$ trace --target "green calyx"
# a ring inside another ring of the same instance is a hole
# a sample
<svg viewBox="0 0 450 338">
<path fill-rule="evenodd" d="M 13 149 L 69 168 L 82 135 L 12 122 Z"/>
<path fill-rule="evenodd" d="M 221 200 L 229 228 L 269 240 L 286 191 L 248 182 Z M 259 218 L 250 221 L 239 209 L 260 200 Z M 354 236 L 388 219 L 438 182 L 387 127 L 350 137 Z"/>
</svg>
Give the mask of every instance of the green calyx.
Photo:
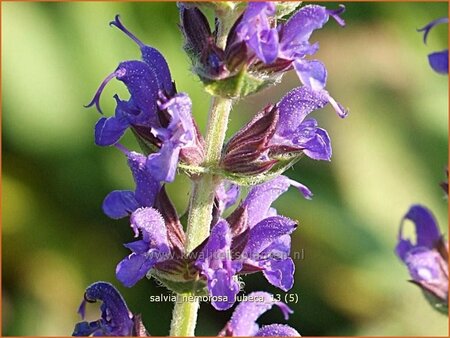
<svg viewBox="0 0 450 338">
<path fill-rule="evenodd" d="M 243 186 L 251 186 L 264 183 L 280 175 L 285 171 L 291 167 L 300 160 L 301 156 L 302 155 L 288 158 L 280 159 L 272 168 L 267 171 L 263 173 L 251 175 L 251 174 L 238 173 L 228 172 L 222 171 L 222 174 L 226 180 L 228 180 L 238 185 Z"/>
<path fill-rule="evenodd" d="M 205 90 L 211 95 L 231 99 L 239 99 L 248 96 L 261 90 L 271 85 L 278 83 L 281 79 L 281 75 L 273 76 L 269 76 L 263 73 L 249 73 L 245 67 L 235 75 L 219 80 L 204 80 L 205 86 Z"/>
<path fill-rule="evenodd" d="M 191 279 L 186 279 L 185 275 L 170 274 L 162 272 L 155 269 L 151 269 L 147 274 L 147 278 L 153 278 L 157 280 L 160 284 L 164 286 L 169 290 L 177 294 L 190 293 L 197 296 L 206 296 L 208 293 L 206 285 L 206 282 L 198 278 L 198 275 Z"/>
</svg>

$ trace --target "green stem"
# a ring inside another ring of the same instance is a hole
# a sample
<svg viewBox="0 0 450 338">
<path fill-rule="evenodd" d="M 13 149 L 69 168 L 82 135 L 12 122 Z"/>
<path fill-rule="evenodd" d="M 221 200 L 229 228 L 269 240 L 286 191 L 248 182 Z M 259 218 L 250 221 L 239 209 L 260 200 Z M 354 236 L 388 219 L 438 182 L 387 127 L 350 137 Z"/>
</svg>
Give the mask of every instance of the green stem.
<svg viewBox="0 0 450 338">
<path fill-rule="evenodd" d="M 215 194 L 215 189 L 221 178 L 210 173 L 205 173 L 195 182 L 192 190 L 186 235 L 186 253 L 190 252 L 207 238 L 209 233 Z M 228 119 L 231 108 L 231 100 L 218 97 L 213 97 L 208 124 L 206 139 L 206 147 L 204 167 L 216 167 L 219 163 L 228 123 Z"/>
<path fill-rule="evenodd" d="M 194 184 L 191 196 L 186 234 L 186 242 L 185 247 L 186 253 L 189 253 L 206 239 L 209 234 L 215 195 L 216 186 L 220 183 L 221 178 L 209 172 L 200 175 L 200 176 Z M 220 160 L 228 123 L 228 119 L 232 104 L 231 100 L 218 97 L 213 97 L 208 123 L 206 138 L 206 147 L 204 167 L 213 167 L 217 166 Z M 170 336 L 193 336 L 195 330 L 197 315 L 199 304 L 198 300 L 186 300 L 181 298 L 175 305 L 172 318 L 171 329 Z"/>
<path fill-rule="evenodd" d="M 175 304 L 173 312 L 171 325 L 170 336 L 193 336 L 196 324 L 199 305 L 198 301 L 187 301 L 182 298 L 191 296 L 191 294 L 183 294 L 177 296 L 178 300 Z"/>
<path fill-rule="evenodd" d="M 193 184 L 191 195 L 186 233 L 186 239 L 185 250 L 187 254 L 191 252 L 209 236 L 216 187 L 220 182 L 221 178 L 213 174 L 213 170 L 207 170 L 207 172 L 200 174 Z M 212 97 L 212 101 L 208 119 L 205 143 L 205 158 L 202 167 L 215 169 L 220 161 L 232 104 L 232 100 L 219 97 Z M 195 295 L 195 289 L 190 294 L 178 295 L 178 300 L 175 305 L 172 318 L 170 336 L 194 336 L 195 329 L 199 304 L 198 300 L 186 299 L 186 296 Z M 230 21 L 226 16 L 219 15 L 219 33 L 217 39 L 217 43 L 220 47 L 224 48 L 226 37 L 231 26 Z"/>
</svg>

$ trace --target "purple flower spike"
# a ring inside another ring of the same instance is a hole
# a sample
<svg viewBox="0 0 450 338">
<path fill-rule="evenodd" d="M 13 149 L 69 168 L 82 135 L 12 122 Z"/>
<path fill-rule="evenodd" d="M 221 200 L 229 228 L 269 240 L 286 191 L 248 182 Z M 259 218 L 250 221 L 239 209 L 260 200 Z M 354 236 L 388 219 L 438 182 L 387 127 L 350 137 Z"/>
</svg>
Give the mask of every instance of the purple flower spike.
<svg viewBox="0 0 450 338">
<path fill-rule="evenodd" d="M 286 320 L 293 311 L 288 306 L 281 302 L 275 301 L 273 296 L 271 294 L 264 292 L 253 292 L 247 296 L 249 300 L 241 302 L 235 309 L 230 320 L 220 335 L 231 336 L 260 336 L 269 335 L 263 333 L 274 332 L 275 328 L 273 324 L 260 329 L 256 321 L 260 316 L 269 310 L 275 305 L 279 307 Z M 291 331 L 287 330 L 288 326 L 282 325 L 277 325 L 280 333 L 286 332 L 289 333 L 298 332 L 291 328 Z M 272 331 L 269 329 L 264 329 L 267 327 L 272 327 Z M 286 329 L 281 329 L 282 326 Z"/>
<path fill-rule="evenodd" d="M 167 260 L 170 253 L 169 243 L 167 236 L 167 231 L 164 220 L 160 213 L 156 209 L 150 208 L 141 208 L 132 213 L 131 220 L 131 226 L 135 233 L 136 238 L 142 232 L 142 240 L 135 241 L 124 245 L 133 252 L 130 255 L 121 261 L 116 268 L 116 275 L 118 280 L 127 287 L 131 287 L 141 279 L 146 276 L 147 272 L 153 268 L 156 263 Z"/>
<path fill-rule="evenodd" d="M 130 152 L 125 149 L 123 149 L 128 159 L 128 164 L 132 172 L 136 187 L 135 191 L 114 191 L 107 195 L 103 203 L 103 210 L 108 217 L 115 219 L 126 217 L 137 209 L 141 207 L 152 207 L 155 201 L 157 195 L 160 189 L 160 183 L 149 174 L 146 167 L 147 158 L 143 155 L 135 152 Z"/>
<path fill-rule="evenodd" d="M 195 265 L 200 271 L 203 276 L 207 279 L 209 291 L 212 297 L 217 297 L 218 300 L 212 301 L 212 305 L 218 310 L 225 310 L 230 308 L 235 302 L 235 298 L 239 291 L 239 283 L 233 278 L 237 271 L 241 268 L 241 264 L 236 262 L 232 262 L 230 249 L 231 245 L 231 232 L 229 226 L 226 221 L 222 220 L 212 228 L 208 241 L 200 253 Z"/>
<path fill-rule="evenodd" d="M 429 63 L 434 71 L 440 74 L 448 74 L 448 49 L 441 51 L 432 53 L 428 55 Z M 448 24 L 449 20 L 445 17 L 441 18 L 435 20 L 431 22 L 423 28 L 416 30 L 419 32 L 424 32 L 423 40 L 426 45 L 427 39 L 430 32 L 435 26 L 442 24 Z"/>
<path fill-rule="evenodd" d="M 91 322 L 80 322 L 76 324 L 73 334 L 73 336 L 130 336 L 134 335 L 135 318 L 128 308 L 123 298 L 117 290 L 112 284 L 105 282 L 96 282 L 89 286 L 86 290 L 83 301 L 80 306 L 78 312 L 84 320 L 86 303 L 93 303 L 98 300 L 102 301 L 101 312 L 101 319 Z"/>
<path fill-rule="evenodd" d="M 196 131 L 191 113 L 192 104 L 188 95 L 180 93 L 169 99 L 162 95 L 160 95 L 159 107 L 161 111 L 166 111 L 171 118 L 167 128 L 156 128 L 152 130 L 153 134 L 162 141 L 162 146 L 159 152 L 150 155 L 147 160 L 147 167 L 151 175 L 158 181 L 172 182 L 175 178 L 178 161 L 181 149 L 185 147 L 189 147 L 195 144 Z"/>
<path fill-rule="evenodd" d="M 404 218 L 399 233 L 399 241 L 396 248 L 396 253 L 408 268 L 413 283 L 417 284 L 428 296 L 428 300 L 440 311 L 447 313 L 448 295 L 448 244 L 445 244 L 435 219 L 429 210 L 419 205 L 413 205 Z M 404 220 L 409 220 L 415 223 L 416 237 L 416 243 L 414 244 L 408 239 L 404 238 L 403 233 Z"/>
</svg>

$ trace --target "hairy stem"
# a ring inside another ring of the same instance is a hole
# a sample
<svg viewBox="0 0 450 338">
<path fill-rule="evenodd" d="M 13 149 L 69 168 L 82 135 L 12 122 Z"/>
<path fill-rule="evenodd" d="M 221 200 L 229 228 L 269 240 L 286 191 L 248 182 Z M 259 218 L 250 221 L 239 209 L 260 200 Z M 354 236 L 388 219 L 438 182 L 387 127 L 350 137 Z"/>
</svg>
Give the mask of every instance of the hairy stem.
<svg viewBox="0 0 450 338">
<path fill-rule="evenodd" d="M 209 233 L 215 194 L 215 186 L 219 183 L 220 178 L 210 173 L 204 173 L 194 185 L 191 195 L 190 207 L 188 219 L 186 246 L 186 252 L 190 252 L 201 243 L 204 239 L 208 237 Z M 205 167 L 216 167 L 220 159 L 224 140 L 228 123 L 228 119 L 231 108 L 231 100 L 217 97 L 213 97 L 208 124 L 206 139 L 206 144 Z"/>
<path fill-rule="evenodd" d="M 189 253 L 206 239 L 209 234 L 212 217 L 216 185 L 220 182 L 220 177 L 216 176 L 211 173 L 204 173 L 200 177 L 194 184 L 191 196 L 186 236 L 186 253 Z M 217 165 L 220 160 L 222 149 L 228 123 L 228 119 L 232 104 L 231 100 L 217 97 L 213 97 L 209 118 L 206 139 L 206 144 L 205 167 L 213 167 Z M 184 299 L 179 297 L 179 301 L 175 304 L 172 319 L 170 336 L 193 336 L 194 333 L 199 305 L 198 300 L 192 299 Z"/>
<path fill-rule="evenodd" d="M 197 316 L 199 305 L 198 301 L 190 301 L 182 298 L 188 298 L 192 294 L 183 294 L 177 296 L 178 300 L 175 304 L 172 319 L 170 332 L 170 336 L 193 336 L 196 324 Z"/>
<path fill-rule="evenodd" d="M 206 239 L 209 235 L 212 218 L 216 186 L 220 183 L 221 178 L 210 171 L 201 174 L 193 185 L 189 208 L 189 213 L 186 234 L 186 243 L 185 247 L 186 253 L 189 253 Z M 209 113 L 205 144 L 205 159 L 202 166 L 208 168 L 213 168 L 217 166 L 221 158 L 222 149 L 225 138 L 228 125 L 228 120 L 233 100 L 219 97 L 212 97 L 211 107 Z M 195 329 L 199 304 L 198 300 L 186 299 L 179 295 L 179 299 L 174 308 L 170 332 L 171 336 L 194 336 Z M 218 44 L 224 45 L 230 24 L 222 19 L 219 25 L 219 33 L 217 39 Z"/>
</svg>

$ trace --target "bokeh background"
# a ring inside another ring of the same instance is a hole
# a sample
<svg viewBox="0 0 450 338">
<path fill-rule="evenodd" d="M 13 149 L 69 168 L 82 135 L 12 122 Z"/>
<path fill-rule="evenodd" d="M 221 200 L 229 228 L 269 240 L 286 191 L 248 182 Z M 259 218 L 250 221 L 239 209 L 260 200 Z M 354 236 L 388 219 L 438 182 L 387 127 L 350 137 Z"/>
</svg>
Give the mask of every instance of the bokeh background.
<svg viewBox="0 0 450 338">
<path fill-rule="evenodd" d="M 175 3 L 15 3 L 2 3 L 2 123 L 3 127 L 2 150 L 2 335 L 69 335 L 79 318 L 76 312 L 86 286 L 97 280 L 111 281 L 122 292 L 133 312 L 143 314 L 145 324 L 152 335 L 168 335 L 172 303 L 149 303 L 149 296 L 168 292 L 151 281 L 143 280 L 130 290 L 119 285 L 114 275 L 115 266 L 128 252 L 121 244 L 133 239 L 127 220 L 112 221 L 103 214 L 100 206 L 105 195 L 112 190 L 133 188 L 132 178 L 121 153 L 113 148 L 99 148 L 93 144 L 93 126 L 100 115 L 93 109 L 84 109 L 102 79 L 113 70 L 121 60 L 139 58 L 139 52 L 134 43 L 107 23 L 119 12 L 125 24 L 145 42 L 158 48 L 167 58 L 179 91 L 187 91 L 193 100 L 194 113 L 201 129 L 205 128 L 209 99 L 197 78 L 189 72 L 190 64 L 181 47 L 182 40 L 177 27 L 178 14 Z M 308 185 L 315 195 L 312 201 L 305 201 L 293 188 L 275 203 L 280 212 L 299 220 L 300 226 L 293 236 L 294 251 L 304 250 L 304 259 L 297 261 L 296 282 L 291 292 L 299 294 L 299 303 L 290 305 L 295 312 L 288 322 L 304 335 L 448 335 L 448 318 L 433 311 L 415 286 L 407 282 L 408 274 L 393 252 L 400 220 L 412 203 L 421 203 L 433 210 L 443 230 L 447 233 L 447 203 L 438 184 L 444 179 L 448 150 L 448 77 L 436 74 L 428 67 L 427 54 L 447 47 L 447 26 L 441 26 L 432 31 L 428 45 L 422 44 L 422 36 L 415 30 L 436 18 L 448 15 L 447 3 L 348 3 L 345 15 L 347 27 L 341 28 L 332 20 L 312 37 L 322 47 L 317 55 L 329 68 L 329 92 L 352 111 L 348 119 L 340 120 L 329 107 L 313 114 L 331 134 L 334 154 L 331 163 L 304 159 L 286 174 Z M 287 74 L 278 86 L 238 103 L 232 114 L 229 136 L 269 102 L 277 102 L 288 89 L 300 85 L 295 74 Z M 196 334 L 215 335 L 229 319 L 231 311 L 217 312 L 208 304 L 202 304 Z M 185 211 L 189 192 L 189 180 L 180 178 L 168 188 L 179 211 Z M 110 115 L 114 108 L 113 93 L 127 97 L 126 89 L 114 80 L 102 95 L 102 107 Z M 278 293 L 259 274 L 245 277 L 246 290 L 267 290 Z M 285 322 L 277 309 L 261 317 L 261 323 Z M 135 141 L 128 134 L 124 144 L 136 149 Z"/>
</svg>

